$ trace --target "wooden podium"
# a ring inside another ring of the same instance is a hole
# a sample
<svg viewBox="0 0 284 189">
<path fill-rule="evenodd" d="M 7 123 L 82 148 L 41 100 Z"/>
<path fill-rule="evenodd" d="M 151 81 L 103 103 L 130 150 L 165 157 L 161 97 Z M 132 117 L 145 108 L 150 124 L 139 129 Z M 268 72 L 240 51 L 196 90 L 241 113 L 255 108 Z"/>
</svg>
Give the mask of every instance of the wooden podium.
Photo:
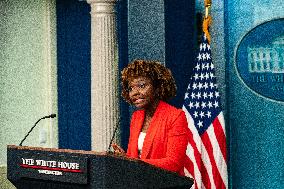
<svg viewBox="0 0 284 189">
<path fill-rule="evenodd" d="M 7 178 L 19 189 L 104 189 L 148 189 L 168 188 L 187 189 L 191 188 L 193 181 L 191 178 L 179 176 L 178 174 L 158 168 L 138 160 L 121 157 L 106 153 L 96 153 L 91 151 L 73 150 L 47 148 L 27 147 L 9 145 L 7 148 Z"/>
</svg>

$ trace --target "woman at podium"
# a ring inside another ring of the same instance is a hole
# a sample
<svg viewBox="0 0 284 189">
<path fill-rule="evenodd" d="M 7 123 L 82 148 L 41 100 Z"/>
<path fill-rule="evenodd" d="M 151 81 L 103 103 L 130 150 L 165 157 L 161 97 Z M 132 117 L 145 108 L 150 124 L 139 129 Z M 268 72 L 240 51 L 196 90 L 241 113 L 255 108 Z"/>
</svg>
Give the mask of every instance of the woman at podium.
<svg viewBox="0 0 284 189">
<path fill-rule="evenodd" d="M 184 175 L 184 163 L 186 155 L 186 148 L 187 148 L 189 132 L 185 115 L 183 111 L 174 107 L 167 103 L 168 100 L 176 95 L 176 87 L 174 79 L 169 69 L 157 61 L 135 60 L 122 70 L 122 95 L 125 100 L 132 105 L 134 105 L 137 109 L 132 116 L 130 126 L 130 134 L 127 152 L 124 152 L 124 150 L 116 144 L 112 144 L 115 153 L 133 158 L 138 158 L 143 161 L 158 167 Z"/>
</svg>

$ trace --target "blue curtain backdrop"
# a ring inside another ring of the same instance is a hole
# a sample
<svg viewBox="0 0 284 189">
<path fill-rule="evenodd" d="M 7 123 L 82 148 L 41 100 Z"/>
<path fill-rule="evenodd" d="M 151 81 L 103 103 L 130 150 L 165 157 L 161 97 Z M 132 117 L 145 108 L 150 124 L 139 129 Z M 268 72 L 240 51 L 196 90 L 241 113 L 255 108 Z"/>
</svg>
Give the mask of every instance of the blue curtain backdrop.
<svg viewBox="0 0 284 189">
<path fill-rule="evenodd" d="M 62 148 L 74 149 L 91 150 L 91 98 L 90 94 L 91 86 L 90 41 L 90 34 L 91 30 L 90 25 L 90 6 L 85 2 L 81 2 L 77 0 L 56 0 L 57 28 L 57 51 L 58 85 L 58 107 L 59 139 L 59 147 Z"/>
<path fill-rule="evenodd" d="M 166 66 L 171 70 L 174 77 L 176 81 L 177 87 L 177 96 L 169 102 L 174 106 L 181 108 L 184 100 L 184 96 L 187 88 L 189 79 L 193 70 L 194 62 L 196 56 L 198 40 L 197 41 L 198 29 L 199 25 L 196 24 L 200 21 L 196 17 L 195 5 L 195 1 L 191 0 L 181 0 L 177 2 L 170 0 L 165 0 L 165 61 Z"/>
</svg>

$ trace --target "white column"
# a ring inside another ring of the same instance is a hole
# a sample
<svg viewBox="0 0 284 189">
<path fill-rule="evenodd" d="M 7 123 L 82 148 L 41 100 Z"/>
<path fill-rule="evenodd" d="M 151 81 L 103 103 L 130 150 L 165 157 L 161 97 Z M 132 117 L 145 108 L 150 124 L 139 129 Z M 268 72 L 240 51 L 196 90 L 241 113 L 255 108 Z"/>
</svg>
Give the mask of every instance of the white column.
<svg viewBox="0 0 284 189">
<path fill-rule="evenodd" d="M 91 84 L 91 115 L 92 137 L 92 150 L 97 151 L 103 151 L 107 150 L 114 128 L 118 124 L 119 116 L 119 110 L 118 77 L 119 77 L 118 70 L 118 53 L 116 33 L 116 23 L 114 5 L 115 7 L 116 0 L 87 0 L 91 7 Z"/>
</svg>

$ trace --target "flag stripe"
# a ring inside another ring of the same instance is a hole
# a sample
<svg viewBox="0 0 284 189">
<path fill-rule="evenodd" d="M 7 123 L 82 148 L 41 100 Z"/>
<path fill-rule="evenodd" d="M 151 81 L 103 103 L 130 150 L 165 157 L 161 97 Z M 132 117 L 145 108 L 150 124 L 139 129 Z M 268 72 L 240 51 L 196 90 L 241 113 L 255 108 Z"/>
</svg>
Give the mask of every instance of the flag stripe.
<svg viewBox="0 0 284 189">
<path fill-rule="evenodd" d="M 224 182 L 225 185 L 227 185 L 227 181 L 226 183 L 227 178 L 227 174 L 224 174 L 224 173 L 227 169 L 226 161 L 225 160 L 222 156 L 223 156 L 219 145 L 216 137 L 215 128 L 219 126 L 213 124 L 213 126 L 209 128 L 208 127 L 207 133 L 212 145 L 214 159 L 219 172 L 223 182 Z M 215 122 L 218 118 L 217 118 L 213 121 Z"/>
<path fill-rule="evenodd" d="M 222 127 L 221 123 L 220 123 L 218 118 L 213 121 L 214 131 L 215 135 L 219 145 L 220 149 L 222 153 L 222 155 L 225 161 L 227 161 L 226 146 L 226 138 L 224 130 L 223 131 Z"/>
<path fill-rule="evenodd" d="M 212 166 L 210 162 L 210 158 L 208 153 L 206 149 L 206 143 L 204 144 L 202 140 L 202 146 L 201 161 L 203 162 L 204 168 L 200 171 L 202 172 L 206 172 L 208 175 L 210 182 L 206 184 L 205 182 L 205 188 L 209 188 L 216 189 L 214 182 L 214 174 Z"/>
<path fill-rule="evenodd" d="M 218 119 L 220 123 L 220 124 L 222 127 L 223 132 L 226 138 L 225 124 L 225 122 L 223 112 L 220 112 L 219 116 L 218 114 Z"/>
<path fill-rule="evenodd" d="M 223 113 L 222 112 L 218 115 L 218 119 L 216 119 L 216 123 L 217 122 L 214 127 L 215 136 L 216 136 L 218 141 L 219 147 L 222 153 L 222 156 L 220 154 L 220 161 L 222 161 L 221 167 L 219 170 L 221 174 L 223 181 L 226 186 L 227 189 L 228 187 L 228 179 L 227 162 L 227 156 L 226 147 L 227 149 L 226 142 L 226 133 L 224 125 L 225 122 L 224 121 Z M 223 133 L 217 136 L 216 133 L 217 132 Z M 217 130 L 221 130 L 219 131 L 215 131 L 215 129 Z M 223 159 L 222 157 L 223 156 Z"/>
<path fill-rule="evenodd" d="M 218 169 L 214 158 L 214 154 L 212 145 L 209 137 L 207 132 L 205 132 L 201 137 L 207 152 L 208 152 L 209 157 L 211 165 L 212 165 L 212 170 L 215 186 L 217 189 L 221 189 L 225 188 L 225 185 L 221 178 L 220 173 Z"/>
<path fill-rule="evenodd" d="M 196 176 L 194 172 L 194 164 L 190 159 L 189 157 L 186 157 L 185 162 L 185 174 L 186 176 L 190 176 L 194 178 L 196 178 Z M 195 189 L 201 188 L 199 187 L 198 186 L 198 182 L 197 184 L 195 180 L 194 179 L 194 183 L 193 185 Z M 201 177 L 200 178 L 201 180 Z"/>
</svg>

